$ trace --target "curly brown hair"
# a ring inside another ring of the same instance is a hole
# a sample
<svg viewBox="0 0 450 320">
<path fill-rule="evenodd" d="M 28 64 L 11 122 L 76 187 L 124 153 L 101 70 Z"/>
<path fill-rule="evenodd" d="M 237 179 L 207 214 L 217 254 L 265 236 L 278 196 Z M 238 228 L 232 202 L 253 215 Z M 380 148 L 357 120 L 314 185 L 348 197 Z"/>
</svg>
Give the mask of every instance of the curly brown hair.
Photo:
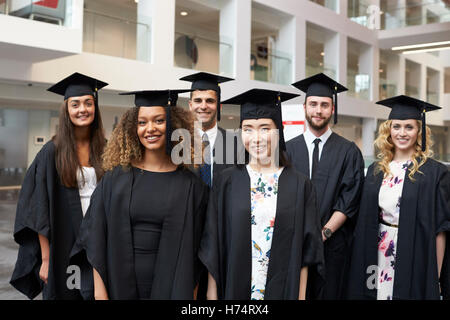
<svg viewBox="0 0 450 320">
<path fill-rule="evenodd" d="M 129 168 L 134 163 L 142 161 L 144 156 L 145 148 L 140 141 L 137 132 L 137 125 L 138 121 L 139 107 L 134 107 L 124 113 L 117 127 L 114 129 L 103 154 L 103 168 L 106 172 L 120 165 L 125 168 Z M 175 106 L 171 108 L 171 122 L 172 130 L 183 129 L 188 130 L 190 137 L 190 164 L 183 162 L 181 166 L 188 167 L 192 164 L 195 168 L 199 161 L 199 157 L 203 156 L 195 148 L 195 146 L 201 145 L 201 138 L 194 131 L 194 117 L 191 112 L 178 106 Z M 183 142 L 182 136 L 179 141 L 172 141 L 172 148 Z"/>
<path fill-rule="evenodd" d="M 377 156 L 379 160 L 374 173 L 376 174 L 381 171 L 383 172 L 385 178 L 391 174 L 389 167 L 389 163 L 393 160 L 395 153 L 395 147 L 392 141 L 390 132 L 392 123 L 392 120 L 388 120 L 380 124 L 378 132 L 378 136 L 374 143 L 378 151 Z M 419 169 L 427 160 L 429 158 L 433 156 L 433 152 L 431 149 L 433 142 L 431 134 L 431 129 L 426 125 L 426 150 L 422 152 L 422 121 L 417 120 L 418 131 L 414 154 L 411 160 L 412 160 L 413 165 L 409 170 L 408 176 L 412 182 L 416 180 L 413 177 L 416 172 L 422 173 Z M 420 163 L 416 160 L 420 158 Z"/>
</svg>

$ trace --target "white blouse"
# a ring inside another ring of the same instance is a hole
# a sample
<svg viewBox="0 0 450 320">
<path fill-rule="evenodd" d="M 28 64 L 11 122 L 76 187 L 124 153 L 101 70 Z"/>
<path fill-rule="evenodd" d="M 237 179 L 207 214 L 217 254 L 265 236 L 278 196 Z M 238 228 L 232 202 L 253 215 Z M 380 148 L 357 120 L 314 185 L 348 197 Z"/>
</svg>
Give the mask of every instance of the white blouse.
<svg viewBox="0 0 450 320">
<path fill-rule="evenodd" d="M 80 169 L 77 170 L 77 178 L 79 193 L 82 208 L 83 218 L 86 213 L 90 203 L 90 198 L 97 185 L 97 179 L 94 167 L 86 167 L 82 167 L 83 172 L 83 176 Z M 84 180 L 82 179 L 84 174 Z"/>
</svg>

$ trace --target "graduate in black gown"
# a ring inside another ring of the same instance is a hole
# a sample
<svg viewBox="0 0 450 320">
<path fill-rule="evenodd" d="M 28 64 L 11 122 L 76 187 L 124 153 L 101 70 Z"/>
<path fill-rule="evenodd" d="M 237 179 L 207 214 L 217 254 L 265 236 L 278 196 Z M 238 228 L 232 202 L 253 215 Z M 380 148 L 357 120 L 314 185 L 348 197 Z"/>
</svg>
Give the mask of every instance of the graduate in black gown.
<svg viewBox="0 0 450 320">
<path fill-rule="evenodd" d="M 342 299 L 344 291 L 346 272 L 349 257 L 350 243 L 364 178 L 364 164 L 361 152 L 354 142 L 349 141 L 335 133 L 331 129 L 329 124 L 334 112 L 334 123 L 337 123 L 337 93 L 348 90 L 332 79 L 321 73 L 298 82 L 293 85 L 306 93 L 304 108 L 308 127 L 304 133 L 287 142 L 287 151 L 293 165 L 298 171 L 311 178 L 313 184 L 315 188 L 319 205 L 319 217 L 323 235 L 326 277 L 324 282 L 311 271 L 309 280 L 310 284 L 308 294 L 311 299 Z"/>
<path fill-rule="evenodd" d="M 189 108 L 194 114 L 197 121 L 201 123 L 201 127 L 197 129 L 210 154 L 210 160 L 199 166 L 198 174 L 207 185 L 211 186 L 216 176 L 223 170 L 236 164 L 237 163 L 236 140 L 236 136 L 232 130 L 226 130 L 218 126 L 218 123 L 221 119 L 221 89 L 220 84 L 226 82 L 234 80 L 233 79 L 204 72 L 199 72 L 179 79 L 182 80 L 192 82 L 191 88 L 192 90 L 189 102 Z"/>
<path fill-rule="evenodd" d="M 197 132 L 202 138 L 205 150 L 205 158 L 203 162 L 194 172 L 210 187 L 217 176 L 226 168 L 231 167 L 237 163 L 237 137 L 233 130 L 226 130 L 218 126 L 218 123 L 221 119 L 221 83 L 232 81 L 233 79 L 204 72 L 200 72 L 180 78 L 180 80 L 192 82 L 189 103 L 189 107 L 195 116 L 198 125 Z M 205 269 L 201 276 L 197 296 L 197 300 L 206 300 L 207 282 L 207 273 Z"/>
<path fill-rule="evenodd" d="M 378 152 L 378 160 L 368 168 L 360 205 L 358 219 L 354 236 L 348 292 L 350 299 L 409 299 L 427 300 L 440 298 L 440 282 L 443 290 L 448 290 L 448 267 L 442 267 L 447 238 L 450 227 L 450 181 L 448 168 L 431 158 L 431 130 L 425 125 L 425 112 L 435 110 L 440 108 L 408 96 L 396 96 L 376 103 L 392 108 L 388 120 L 380 125 L 378 137 L 375 142 Z M 446 297 L 448 292 L 441 292 Z"/>
<path fill-rule="evenodd" d="M 241 105 L 241 115 L 242 141 L 246 151 L 247 165 L 240 165 L 224 170 L 214 182 L 210 197 L 204 231 L 201 242 L 199 257 L 209 271 L 208 299 L 305 299 L 308 270 L 315 269 L 321 275 L 323 268 L 323 250 L 314 189 L 308 178 L 290 166 L 286 159 L 284 137 L 282 129 L 281 103 L 298 95 L 267 90 L 254 89 L 223 102 Z"/>
<path fill-rule="evenodd" d="M 77 250 L 85 250 L 88 260 L 94 269 L 95 299 L 193 299 L 201 267 L 197 254 L 207 205 L 208 187 L 183 164 L 177 166 L 174 161 L 176 148 L 182 143 L 182 155 L 192 162 L 194 133 L 193 128 L 193 118 L 190 112 L 176 106 L 178 93 L 190 90 L 163 90 L 125 93 L 135 95 L 135 107 L 126 112 L 112 134 L 103 156 L 105 175 L 93 195 L 90 207 L 81 227 Z M 188 130 L 189 137 L 180 142 L 168 140 L 179 129 Z M 73 255 L 78 253 L 75 249 Z"/>
<path fill-rule="evenodd" d="M 103 175 L 101 155 L 105 144 L 105 140 L 98 102 L 97 91 L 108 84 L 76 72 L 47 90 L 64 96 L 64 102 L 61 108 L 57 133 L 38 153 L 26 174 L 19 197 L 14 230 L 14 239 L 20 246 L 17 260 L 10 283 L 14 287 L 32 300 L 43 290 L 43 299 L 77 299 L 93 297 L 91 287 L 92 281 L 77 283 L 77 279 L 81 279 L 81 274 L 92 274 L 85 257 L 81 256 L 72 262 L 79 268 L 72 268 L 69 257 L 77 236 L 81 222 L 89 201 L 89 191 L 85 188 L 89 174 L 94 185 Z"/>
</svg>

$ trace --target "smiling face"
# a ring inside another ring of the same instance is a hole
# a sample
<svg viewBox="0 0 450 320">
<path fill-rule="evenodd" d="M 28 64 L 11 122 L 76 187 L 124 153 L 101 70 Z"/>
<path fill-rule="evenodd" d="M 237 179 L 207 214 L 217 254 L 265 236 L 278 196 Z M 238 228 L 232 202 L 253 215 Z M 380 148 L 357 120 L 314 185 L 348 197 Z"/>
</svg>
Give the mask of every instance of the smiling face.
<svg viewBox="0 0 450 320">
<path fill-rule="evenodd" d="M 71 121 L 75 127 L 85 127 L 91 125 L 95 118 L 95 106 L 94 97 L 91 95 L 87 95 L 83 96 L 77 97 L 72 97 L 68 98 L 67 105 L 69 117 Z"/>
<path fill-rule="evenodd" d="M 418 137 L 419 127 L 417 120 L 412 119 L 408 120 L 392 120 L 391 126 L 390 133 L 391 138 L 396 150 L 404 152 L 410 152 L 408 151 L 414 152 L 416 142 Z"/>
<path fill-rule="evenodd" d="M 271 160 L 272 152 L 276 147 L 279 140 L 277 127 L 272 119 L 264 118 L 260 119 L 251 119 L 242 121 L 242 141 L 244 146 L 250 157 L 250 161 L 255 160 L 262 163 L 266 163 Z"/>
<path fill-rule="evenodd" d="M 216 123 L 217 107 L 218 102 L 217 99 L 217 95 L 216 91 L 212 90 L 197 90 L 192 92 L 192 96 L 189 102 L 189 107 L 191 111 L 195 114 L 197 121 L 201 122 L 204 129 L 208 129 L 213 127 Z"/>
<path fill-rule="evenodd" d="M 143 146 L 148 150 L 154 151 L 159 149 L 165 148 L 166 140 L 166 115 L 165 108 L 161 106 L 157 106 L 147 107 L 139 107 L 138 121 L 137 126 L 137 133 L 140 141 Z"/>
<path fill-rule="evenodd" d="M 328 97 L 312 96 L 308 97 L 304 106 L 305 110 L 305 117 L 310 127 L 315 130 L 320 131 L 326 128 L 330 121 L 333 114 L 334 108 L 332 101 L 332 99 Z"/>
</svg>

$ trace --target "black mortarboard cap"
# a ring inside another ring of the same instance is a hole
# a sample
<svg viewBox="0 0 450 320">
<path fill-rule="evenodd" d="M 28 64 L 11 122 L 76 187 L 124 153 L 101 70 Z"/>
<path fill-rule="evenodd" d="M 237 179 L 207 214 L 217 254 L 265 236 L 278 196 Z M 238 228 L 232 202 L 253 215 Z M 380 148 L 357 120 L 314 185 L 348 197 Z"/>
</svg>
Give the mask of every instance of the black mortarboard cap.
<svg viewBox="0 0 450 320">
<path fill-rule="evenodd" d="M 217 120 L 220 121 L 221 117 L 220 110 L 221 98 L 221 94 L 220 83 L 222 83 L 234 80 L 234 79 L 217 75 L 204 72 L 201 72 L 193 74 L 180 78 L 179 80 L 187 81 L 192 82 L 191 89 L 194 90 L 213 90 L 217 92 Z"/>
<path fill-rule="evenodd" d="M 295 94 L 276 91 L 263 89 L 252 89 L 250 90 L 238 95 L 223 102 L 223 104 L 234 104 L 241 105 L 240 116 L 241 125 L 243 120 L 252 119 L 269 118 L 274 121 L 280 133 L 280 148 L 282 151 L 286 151 L 286 147 L 284 138 L 282 118 L 281 102 L 283 102 L 299 96 L 299 94 Z"/>
<path fill-rule="evenodd" d="M 328 97 L 334 99 L 334 105 L 335 109 L 334 118 L 334 123 L 337 124 L 338 109 L 338 105 L 337 94 L 341 92 L 347 91 L 348 89 L 340 84 L 336 81 L 322 73 L 320 73 L 315 75 L 294 83 L 292 85 L 297 88 L 306 93 L 306 99 L 310 96 Z"/>
<path fill-rule="evenodd" d="M 135 95 L 135 107 L 145 107 L 160 106 L 165 107 L 166 115 L 166 153 L 170 156 L 172 151 L 171 140 L 172 132 L 170 107 L 176 105 L 178 98 L 178 94 L 193 91 L 188 89 L 176 89 L 172 90 L 168 89 L 169 90 L 154 90 L 136 91 L 119 93 L 119 95 Z"/>
<path fill-rule="evenodd" d="M 413 119 L 422 121 L 422 151 L 426 151 L 426 112 L 434 111 L 442 108 L 412 97 L 403 95 L 392 97 L 375 103 L 391 108 L 391 111 L 389 115 L 389 120 L 406 120 Z"/>
<path fill-rule="evenodd" d="M 78 73 L 73 73 L 73 74 L 55 84 L 51 87 L 46 90 L 64 96 L 64 100 L 73 97 L 88 95 L 93 95 L 97 100 L 97 91 L 108 85 L 108 84 L 97 79 Z"/>
</svg>

